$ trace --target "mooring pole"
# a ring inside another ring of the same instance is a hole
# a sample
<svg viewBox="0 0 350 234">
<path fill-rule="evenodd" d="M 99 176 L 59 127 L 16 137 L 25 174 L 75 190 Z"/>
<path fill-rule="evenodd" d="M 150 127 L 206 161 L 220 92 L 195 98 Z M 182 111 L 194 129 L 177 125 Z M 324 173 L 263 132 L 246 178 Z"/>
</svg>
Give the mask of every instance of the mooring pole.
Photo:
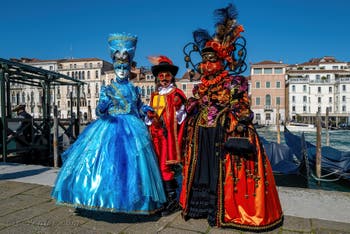
<svg viewBox="0 0 350 234">
<path fill-rule="evenodd" d="M 279 105 L 277 105 L 276 121 L 277 135 L 277 143 L 280 144 L 280 116 L 279 109 Z"/>
<path fill-rule="evenodd" d="M 322 132 L 321 125 L 321 120 L 320 111 L 317 112 L 316 122 L 317 126 L 316 124 L 317 129 L 316 136 L 316 175 L 318 179 L 322 178 L 321 177 L 321 162 L 322 158 L 321 151 L 321 130 Z M 319 179 L 318 181 L 318 185 L 320 185 L 320 181 Z"/>
<path fill-rule="evenodd" d="M 326 138 L 326 146 L 329 146 L 330 145 L 329 132 L 329 122 L 328 124 L 329 116 L 329 107 L 326 107 L 326 113 L 325 122 Z"/>
</svg>

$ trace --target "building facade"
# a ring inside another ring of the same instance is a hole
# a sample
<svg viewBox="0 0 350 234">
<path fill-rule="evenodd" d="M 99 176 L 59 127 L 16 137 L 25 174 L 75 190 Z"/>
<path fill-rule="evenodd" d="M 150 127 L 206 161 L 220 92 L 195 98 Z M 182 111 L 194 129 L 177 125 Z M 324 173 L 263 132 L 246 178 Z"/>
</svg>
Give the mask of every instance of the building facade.
<svg viewBox="0 0 350 234">
<path fill-rule="evenodd" d="M 105 84 L 115 77 L 112 64 L 103 60 L 95 58 L 74 59 L 43 60 L 22 58 L 20 59 L 11 59 L 14 61 L 23 63 L 32 66 L 60 73 L 85 82 L 86 84 L 80 87 L 80 100 L 77 100 L 77 90 L 71 86 L 62 86 L 52 87 L 50 91 L 51 106 L 58 106 L 58 118 L 69 118 L 78 114 L 73 111 L 79 101 L 80 107 L 80 120 L 83 122 L 88 122 L 96 118 L 95 109 L 99 99 L 99 93 L 101 85 Z M 13 106 L 19 103 L 25 103 L 27 106 L 27 111 L 30 113 L 36 118 L 42 117 L 42 104 L 41 99 L 43 95 L 41 90 L 35 87 L 31 87 L 17 84 L 16 87 L 11 89 L 11 102 Z"/>
<path fill-rule="evenodd" d="M 286 81 L 286 71 L 287 65 L 280 62 L 266 61 L 262 61 L 262 62 L 251 64 L 250 73 L 250 81 L 249 92 L 251 99 L 251 108 L 254 112 L 254 122 L 258 124 L 265 125 L 276 124 L 277 114 L 279 113 L 280 122 L 285 121 L 286 117 L 286 91 L 285 87 Z"/>
<path fill-rule="evenodd" d="M 289 94 L 288 120 L 314 124 L 316 113 L 319 112 L 323 119 L 326 117 L 327 109 L 331 126 L 337 126 L 341 123 L 348 123 L 348 119 L 350 115 L 350 63 L 337 61 L 333 56 L 326 56 L 322 58 L 311 59 L 310 61 L 300 64 L 292 65 L 288 67 L 287 76 L 288 76 L 287 87 Z"/>
</svg>

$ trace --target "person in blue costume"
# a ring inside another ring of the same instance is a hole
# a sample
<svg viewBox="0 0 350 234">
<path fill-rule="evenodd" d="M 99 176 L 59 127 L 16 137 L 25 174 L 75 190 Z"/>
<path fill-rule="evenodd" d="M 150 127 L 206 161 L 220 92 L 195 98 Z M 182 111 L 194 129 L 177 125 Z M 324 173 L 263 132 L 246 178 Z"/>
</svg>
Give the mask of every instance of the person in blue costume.
<svg viewBox="0 0 350 234">
<path fill-rule="evenodd" d="M 110 85 L 101 87 L 99 103 L 96 108 L 96 113 L 99 118 L 87 126 L 70 148 L 62 154 L 63 164 L 52 192 L 52 197 L 60 204 L 64 204 L 80 208 L 134 214 L 152 214 L 160 211 L 166 200 L 164 190 L 156 156 L 155 155 L 148 131 L 142 119 L 142 109 L 148 108 L 142 104 L 139 90 L 129 80 L 132 60 L 136 49 L 137 37 L 123 33 L 110 34 L 108 41 L 111 52 L 116 78 Z"/>
</svg>

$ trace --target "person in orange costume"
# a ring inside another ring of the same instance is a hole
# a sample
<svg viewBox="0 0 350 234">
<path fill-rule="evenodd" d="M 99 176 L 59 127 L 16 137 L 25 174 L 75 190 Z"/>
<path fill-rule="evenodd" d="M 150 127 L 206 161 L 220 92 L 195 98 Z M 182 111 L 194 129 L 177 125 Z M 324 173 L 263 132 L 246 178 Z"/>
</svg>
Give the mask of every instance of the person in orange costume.
<svg viewBox="0 0 350 234">
<path fill-rule="evenodd" d="M 217 19 L 215 36 L 211 36 L 206 30 L 200 29 L 193 32 L 194 42 L 185 46 L 185 61 L 201 74 L 200 82 L 193 90 L 193 97 L 189 98 L 186 107 L 188 113 L 184 135 L 184 157 L 182 189 L 179 202 L 182 208 L 182 215 L 186 221 L 191 218 L 206 218 L 210 226 L 216 226 L 226 228 L 233 228 L 245 231 L 254 231 L 258 232 L 271 230 L 283 224 L 283 214 L 271 167 L 255 129 L 252 123 L 253 113 L 250 108 L 248 93 L 248 82 L 246 78 L 240 75 L 247 67 L 244 61 L 246 54 L 245 39 L 240 35 L 244 28 L 236 23 L 237 11 L 231 3 L 228 7 L 216 10 L 215 14 Z M 202 60 L 197 66 L 192 63 L 191 52 L 199 52 Z"/>
<path fill-rule="evenodd" d="M 148 111 L 145 122 L 149 127 L 155 151 L 157 156 L 167 198 L 167 202 L 164 209 L 161 214 L 164 216 L 168 215 L 180 209 L 178 202 L 176 190 L 178 186 L 175 176 L 175 171 L 177 166 L 181 165 L 181 144 L 186 113 L 185 108 L 186 97 L 182 90 L 176 87 L 175 79 L 178 69 L 168 57 L 164 56 L 159 56 L 155 57 L 149 57 L 149 60 L 154 64 L 151 68 L 153 74 L 156 78 L 156 91 L 151 94 L 150 105 L 154 111 Z"/>
</svg>

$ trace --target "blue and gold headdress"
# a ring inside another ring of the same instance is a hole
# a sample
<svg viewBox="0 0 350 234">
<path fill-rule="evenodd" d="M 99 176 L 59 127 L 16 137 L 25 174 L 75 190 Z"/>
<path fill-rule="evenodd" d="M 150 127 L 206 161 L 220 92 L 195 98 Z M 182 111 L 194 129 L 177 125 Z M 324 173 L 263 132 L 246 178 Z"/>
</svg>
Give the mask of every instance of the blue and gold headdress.
<svg viewBox="0 0 350 234">
<path fill-rule="evenodd" d="M 133 35 L 124 33 L 114 33 L 109 35 L 108 42 L 112 58 L 114 63 L 120 64 L 131 63 L 134 57 L 136 48 L 137 41 L 137 37 Z"/>
</svg>

